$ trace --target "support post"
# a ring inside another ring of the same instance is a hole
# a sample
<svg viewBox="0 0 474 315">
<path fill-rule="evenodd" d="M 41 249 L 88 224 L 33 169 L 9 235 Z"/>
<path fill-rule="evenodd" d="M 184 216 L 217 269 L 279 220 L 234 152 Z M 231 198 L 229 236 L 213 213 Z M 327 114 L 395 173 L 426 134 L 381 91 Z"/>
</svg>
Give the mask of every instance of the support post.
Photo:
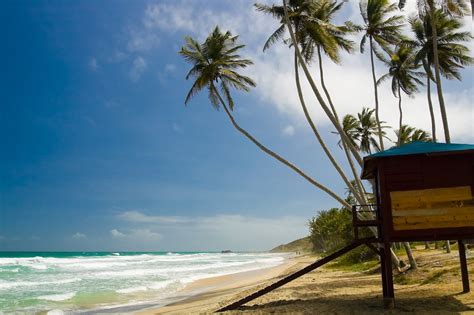
<svg viewBox="0 0 474 315">
<path fill-rule="evenodd" d="M 387 295 L 387 284 L 386 279 L 387 275 L 386 271 L 385 254 L 385 247 L 384 249 L 383 246 L 380 249 L 381 254 L 380 257 L 381 271 L 381 275 L 383 294 L 383 295 L 384 300 Z"/>
<path fill-rule="evenodd" d="M 386 240 L 384 240 L 383 247 L 383 267 L 385 275 L 384 294 L 384 308 L 388 309 L 392 309 L 395 307 L 394 296 L 393 274 L 392 271 L 392 262 L 390 248 L 390 243 Z"/>
<path fill-rule="evenodd" d="M 465 293 L 470 292 L 470 288 L 468 270 L 466 256 L 465 245 L 463 241 L 464 240 L 458 240 L 458 245 L 460 264 L 461 272 L 463 288 L 463 292 Z"/>
</svg>

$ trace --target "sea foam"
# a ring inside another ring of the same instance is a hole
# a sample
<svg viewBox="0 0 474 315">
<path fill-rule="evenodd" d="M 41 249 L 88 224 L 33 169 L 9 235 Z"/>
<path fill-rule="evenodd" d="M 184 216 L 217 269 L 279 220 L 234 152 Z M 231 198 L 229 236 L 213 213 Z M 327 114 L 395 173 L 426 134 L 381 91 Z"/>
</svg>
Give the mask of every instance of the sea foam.
<svg viewBox="0 0 474 315">
<path fill-rule="evenodd" d="M 60 294 L 46 295 L 42 296 L 38 296 L 37 299 L 50 301 L 54 301 L 58 302 L 59 301 L 63 301 L 68 300 L 72 298 L 76 295 L 76 292 L 69 292 L 67 293 Z"/>
</svg>

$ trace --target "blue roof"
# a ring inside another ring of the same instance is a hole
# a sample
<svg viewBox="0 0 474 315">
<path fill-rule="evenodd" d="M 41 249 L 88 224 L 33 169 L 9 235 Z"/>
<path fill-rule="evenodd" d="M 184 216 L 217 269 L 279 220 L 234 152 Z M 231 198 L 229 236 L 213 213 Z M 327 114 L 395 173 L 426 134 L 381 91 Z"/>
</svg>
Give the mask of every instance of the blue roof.
<svg viewBox="0 0 474 315">
<path fill-rule="evenodd" d="M 376 160 L 380 158 L 398 156 L 422 154 L 433 154 L 444 152 L 469 151 L 474 149 L 474 145 L 470 144 L 450 144 L 444 143 L 422 142 L 411 142 L 413 143 L 406 144 L 399 147 L 394 147 L 390 149 L 380 152 L 364 157 L 364 161 L 361 179 L 369 179 L 375 177 Z"/>
<path fill-rule="evenodd" d="M 390 149 L 367 156 L 365 159 L 379 158 L 382 157 L 393 156 L 406 155 L 431 153 L 444 152 L 474 150 L 474 144 L 456 144 L 425 142 L 411 142 L 413 143 L 406 144 L 399 147 L 394 147 Z"/>
</svg>

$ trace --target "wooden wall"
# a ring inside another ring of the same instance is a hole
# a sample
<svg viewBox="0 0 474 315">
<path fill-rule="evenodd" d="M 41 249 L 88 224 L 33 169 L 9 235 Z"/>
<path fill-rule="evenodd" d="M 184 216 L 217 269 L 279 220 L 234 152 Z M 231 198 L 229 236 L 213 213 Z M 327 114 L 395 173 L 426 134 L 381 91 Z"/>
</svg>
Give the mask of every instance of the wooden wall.
<svg viewBox="0 0 474 315">
<path fill-rule="evenodd" d="M 439 188 L 418 190 L 394 191 L 390 191 L 393 229 L 398 230 L 436 229 L 441 228 L 474 227 L 474 199 L 470 186 L 457 186 L 459 187 Z"/>
<path fill-rule="evenodd" d="M 474 238 L 474 200 L 473 196 L 474 178 L 474 152 L 466 152 L 462 153 L 433 155 L 413 155 L 381 158 L 377 165 L 380 191 L 380 200 L 384 230 L 391 240 L 426 240 L 467 238 Z"/>
</svg>

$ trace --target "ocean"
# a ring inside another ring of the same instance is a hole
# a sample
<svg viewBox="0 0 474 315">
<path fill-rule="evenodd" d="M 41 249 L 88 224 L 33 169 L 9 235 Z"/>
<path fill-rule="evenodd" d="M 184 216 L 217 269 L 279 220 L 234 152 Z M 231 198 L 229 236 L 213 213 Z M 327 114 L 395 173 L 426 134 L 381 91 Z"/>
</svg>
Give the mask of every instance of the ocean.
<svg viewBox="0 0 474 315">
<path fill-rule="evenodd" d="M 26 313 L 47 312 L 51 314 L 93 312 L 95 310 L 105 311 L 120 307 L 159 305 L 178 295 L 180 290 L 193 281 L 216 276 L 274 267 L 283 263 L 285 259 L 285 254 L 259 253 L 223 253 L 202 252 L 196 253 L 182 252 L 176 253 L 150 252 L 0 252 L 0 313 Z"/>
</svg>

